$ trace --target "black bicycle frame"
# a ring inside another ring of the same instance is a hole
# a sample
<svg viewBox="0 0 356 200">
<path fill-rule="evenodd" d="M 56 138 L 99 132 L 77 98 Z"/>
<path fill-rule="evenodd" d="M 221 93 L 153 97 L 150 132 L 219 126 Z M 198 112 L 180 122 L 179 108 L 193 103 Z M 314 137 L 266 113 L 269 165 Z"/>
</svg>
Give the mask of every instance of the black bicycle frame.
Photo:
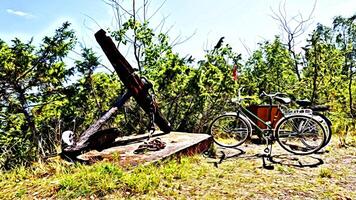
<svg viewBox="0 0 356 200">
<path fill-rule="evenodd" d="M 265 132 L 267 130 L 273 130 L 273 129 L 272 125 L 268 123 L 244 107 L 240 105 L 238 109 L 237 114 L 239 115 L 240 113 L 248 119 L 251 124 L 261 132 Z M 251 116 L 255 118 L 257 120 L 264 124 L 267 128 L 268 129 L 261 129 L 255 122 L 251 120 L 249 116 Z M 270 106 L 269 111 L 271 108 Z M 270 111 L 269 114 L 270 116 Z"/>
</svg>

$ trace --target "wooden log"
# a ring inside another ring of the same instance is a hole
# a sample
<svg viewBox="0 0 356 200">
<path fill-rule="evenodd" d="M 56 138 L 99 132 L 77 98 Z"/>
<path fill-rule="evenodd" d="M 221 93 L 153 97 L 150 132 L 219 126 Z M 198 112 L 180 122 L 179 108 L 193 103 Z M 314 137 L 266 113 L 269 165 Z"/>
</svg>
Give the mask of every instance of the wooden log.
<svg viewBox="0 0 356 200">
<path fill-rule="evenodd" d="M 128 62 L 122 55 L 116 47 L 114 43 L 110 37 L 106 36 L 106 32 L 101 29 L 94 35 L 97 41 L 101 47 L 114 68 L 116 72 L 125 86 L 135 99 L 140 106 L 145 112 L 149 114 L 151 103 L 151 99 L 148 93 L 147 89 L 145 89 L 145 85 L 137 74 L 134 73 L 134 70 Z M 167 121 L 159 110 L 157 104 L 154 115 L 155 123 L 159 128 L 162 132 L 168 133 L 172 130 L 168 121 Z"/>
</svg>

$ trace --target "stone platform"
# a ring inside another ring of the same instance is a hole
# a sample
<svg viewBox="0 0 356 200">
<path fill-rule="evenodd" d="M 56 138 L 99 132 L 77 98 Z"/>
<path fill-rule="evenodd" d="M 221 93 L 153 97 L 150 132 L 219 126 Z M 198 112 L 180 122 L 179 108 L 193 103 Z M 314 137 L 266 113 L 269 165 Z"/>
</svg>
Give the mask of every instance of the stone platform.
<svg viewBox="0 0 356 200">
<path fill-rule="evenodd" d="M 183 155 L 192 155 L 201 153 L 207 150 L 213 142 L 212 137 L 206 134 L 189 133 L 179 132 L 172 132 L 168 134 L 159 133 L 155 134 L 150 139 L 154 139 L 158 137 L 162 140 L 161 141 L 166 143 L 166 148 L 156 151 L 147 151 L 141 154 L 135 154 L 134 151 L 145 141 L 147 141 L 147 134 L 145 135 L 125 137 L 116 139 L 116 140 L 112 146 L 101 151 L 93 150 L 78 156 L 79 159 L 86 160 L 90 162 L 94 162 L 97 160 L 114 160 L 122 165 L 122 166 L 135 165 L 143 163 L 153 162 L 171 157 L 179 157 Z"/>
</svg>

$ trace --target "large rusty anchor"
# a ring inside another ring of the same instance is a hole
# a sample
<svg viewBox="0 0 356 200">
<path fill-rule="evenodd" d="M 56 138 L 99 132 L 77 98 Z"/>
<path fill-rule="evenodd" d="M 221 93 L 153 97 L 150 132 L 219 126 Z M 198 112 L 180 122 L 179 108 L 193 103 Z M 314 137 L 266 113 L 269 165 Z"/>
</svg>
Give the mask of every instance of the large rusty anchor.
<svg viewBox="0 0 356 200">
<path fill-rule="evenodd" d="M 152 86 L 148 80 L 144 78 L 140 78 L 128 62 L 119 51 L 110 37 L 106 36 L 106 32 L 101 29 L 94 36 L 115 70 L 126 89 L 126 91 L 103 116 L 94 123 L 85 131 L 81 135 L 79 139 L 75 142 L 73 140 L 73 133 L 67 131 L 62 134 L 62 139 L 64 143 L 62 147 L 62 157 L 75 160 L 77 156 L 88 150 L 100 148 L 113 141 L 119 134 L 118 129 L 100 130 L 100 129 L 117 111 L 131 97 L 133 97 L 142 109 L 150 116 L 150 120 L 156 124 L 164 133 L 168 133 L 172 130 L 168 121 L 167 121 L 159 110 L 158 106 L 155 101 L 152 94 L 149 93 L 150 88 L 153 91 Z M 150 132 L 154 131 L 154 128 L 150 128 Z"/>
</svg>

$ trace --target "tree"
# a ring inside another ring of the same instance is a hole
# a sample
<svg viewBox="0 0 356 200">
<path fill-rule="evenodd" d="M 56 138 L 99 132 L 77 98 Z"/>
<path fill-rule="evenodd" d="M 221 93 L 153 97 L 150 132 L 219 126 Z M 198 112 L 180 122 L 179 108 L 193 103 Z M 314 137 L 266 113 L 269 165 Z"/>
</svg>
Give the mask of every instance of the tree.
<svg viewBox="0 0 356 200">
<path fill-rule="evenodd" d="M 304 79 L 303 77 L 303 82 L 307 84 L 305 88 L 309 88 L 310 94 L 311 99 L 314 104 L 320 103 L 324 103 L 328 101 L 328 97 L 331 97 L 330 93 L 336 92 L 332 89 L 345 85 L 341 78 L 341 64 L 342 66 L 341 57 L 341 52 L 337 50 L 333 41 L 333 33 L 331 29 L 325 26 L 318 24 L 316 28 L 311 35 L 305 48 L 304 46 L 306 60 L 308 64 L 303 71 Z"/>
<path fill-rule="evenodd" d="M 339 16 L 334 19 L 333 23 L 334 27 L 333 27 L 337 34 L 336 38 L 336 42 L 341 49 L 344 53 L 344 59 L 343 74 L 348 76 L 348 85 L 349 107 L 350 117 L 354 118 L 356 114 L 356 109 L 353 105 L 353 88 L 352 90 L 353 82 L 353 76 L 356 72 L 356 22 L 355 24 L 356 15 L 346 18 Z"/>
<path fill-rule="evenodd" d="M 197 114 L 196 118 L 198 119 L 196 126 L 193 130 L 197 132 L 202 132 L 206 131 L 208 125 L 214 117 L 223 111 L 228 110 L 231 105 L 231 98 L 236 97 L 238 86 L 238 82 L 233 80 L 233 67 L 241 68 L 241 54 L 235 52 L 229 44 L 222 44 L 222 37 L 212 50 L 207 50 L 203 60 L 198 62 L 197 81 L 198 93 L 193 97 L 199 99 L 200 106 L 197 108 Z"/>
<path fill-rule="evenodd" d="M 32 44 L 32 40 L 25 43 L 16 38 L 12 42 L 11 46 L 0 40 L 0 79 L 1 117 L 1 138 L 0 142 L 2 147 L 1 153 L 6 156 L 2 157 L 4 165 L 11 165 L 19 160 L 13 159 L 14 154 L 20 154 L 30 157 L 40 153 L 43 157 L 46 154 L 43 146 L 46 142 L 47 135 L 42 133 L 36 121 L 35 116 L 41 112 L 41 108 L 47 104 L 60 98 L 59 92 L 64 88 L 64 84 L 73 73 L 73 68 L 67 69 L 63 59 L 74 46 L 75 42 L 74 32 L 69 29 L 70 24 L 66 21 L 60 28 L 56 30 L 53 37 L 45 37 L 39 48 L 35 48 Z M 38 107 L 34 113 L 32 107 Z M 17 148 L 26 148 L 21 150 Z"/>
<path fill-rule="evenodd" d="M 314 12 L 316 5 L 317 0 L 315 0 L 312 9 L 306 18 L 300 13 L 291 17 L 287 17 L 286 6 L 286 1 L 284 1 L 283 7 L 281 3 L 279 6 L 278 12 L 272 10 L 273 16 L 272 14 L 272 18 L 276 20 L 286 35 L 286 44 L 287 48 L 293 59 L 294 65 L 294 71 L 299 80 L 301 80 L 300 70 L 301 54 L 296 51 L 296 46 L 298 42 L 298 37 L 302 36 L 305 32 L 306 28 L 310 25 L 310 21 L 312 20 L 312 16 Z"/>
<path fill-rule="evenodd" d="M 270 42 L 267 41 L 260 45 L 260 49 L 256 50 L 248 60 L 245 67 L 243 69 L 243 76 L 241 76 L 243 79 L 244 85 L 248 85 L 248 90 L 252 93 L 259 94 L 263 91 L 268 92 L 286 92 L 292 94 L 298 90 L 297 85 L 297 79 L 294 74 L 293 65 L 293 59 L 290 55 L 287 48 L 283 45 L 277 36 L 274 41 Z"/>
</svg>

